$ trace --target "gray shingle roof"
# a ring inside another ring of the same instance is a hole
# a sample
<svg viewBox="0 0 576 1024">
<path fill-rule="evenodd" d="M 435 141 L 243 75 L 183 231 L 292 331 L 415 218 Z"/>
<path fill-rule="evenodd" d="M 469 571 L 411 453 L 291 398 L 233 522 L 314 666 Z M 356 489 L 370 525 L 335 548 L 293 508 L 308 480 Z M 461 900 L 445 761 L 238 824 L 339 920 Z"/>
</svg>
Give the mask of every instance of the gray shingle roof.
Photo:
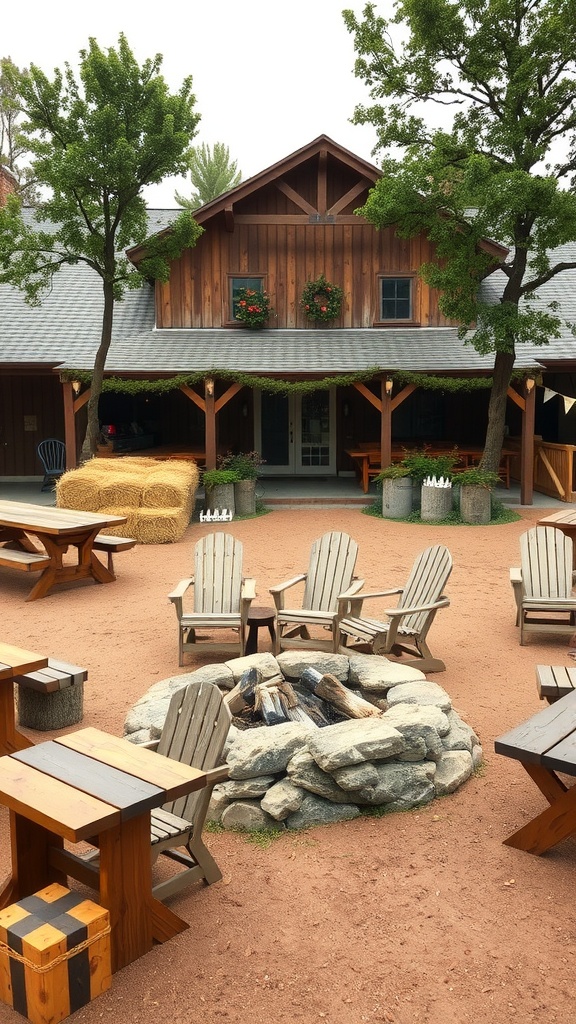
<svg viewBox="0 0 576 1024">
<path fill-rule="evenodd" d="M 255 332 L 240 329 L 196 330 L 155 330 L 153 288 L 145 284 L 140 290 L 127 292 L 122 302 L 116 304 L 112 344 L 106 366 L 107 372 L 157 375 L 223 368 L 254 373 L 292 374 L 305 372 L 312 375 L 362 371 L 376 366 L 390 371 L 402 369 L 418 372 L 487 372 L 493 365 L 493 356 L 479 356 L 471 345 L 461 343 L 454 328 L 267 330 Z M 63 268 L 54 278 L 52 287 L 40 307 L 29 307 L 18 290 L 0 284 L 0 367 L 35 366 L 91 369 L 100 336 L 103 299 L 98 275 L 81 265 Z M 533 367 L 565 360 L 576 360 L 576 340 L 566 325 L 560 338 L 541 348 L 527 345 L 518 345 L 517 368 Z M 576 271 L 566 271 L 540 289 L 535 305 L 558 301 L 565 319 L 576 321 Z M 482 295 L 496 303 L 505 280 L 499 271 L 482 283 Z M 151 230 L 159 230 L 169 224 L 178 211 L 150 211 Z M 559 259 L 576 260 L 576 242 L 557 251 Z"/>
</svg>

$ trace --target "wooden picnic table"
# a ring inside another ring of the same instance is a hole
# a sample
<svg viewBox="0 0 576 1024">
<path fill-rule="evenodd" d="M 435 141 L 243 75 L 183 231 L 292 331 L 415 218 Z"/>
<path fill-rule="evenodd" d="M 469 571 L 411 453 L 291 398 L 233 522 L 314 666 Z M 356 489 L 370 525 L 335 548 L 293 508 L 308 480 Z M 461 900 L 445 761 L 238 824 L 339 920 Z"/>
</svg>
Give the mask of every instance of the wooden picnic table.
<svg viewBox="0 0 576 1024">
<path fill-rule="evenodd" d="M 546 798 L 550 806 L 506 839 L 505 844 L 537 855 L 542 854 L 576 831 L 576 786 L 569 787 L 559 778 L 558 772 L 571 776 L 576 776 L 576 689 L 555 702 L 519 726 L 495 740 L 496 753 L 518 760 Z"/>
<path fill-rule="evenodd" d="M 152 949 L 153 942 L 163 942 L 189 927 L 174 912 L 152 896 L 150 810 L 206 786 L 206 773 L 90 727 L 0 758 L 0 802 L 10 809 L 12 874 L 0 894 L 0 909 L 40 890 L 54 881 L 66 885 L 67 875 L 99 891 L 99 903 L 110 911 L 112 968 L 115 972 Z M 99 866 L 76 855 L 63 844 L 93 840 L 99 847 Z"/>
<path fill-rule="evenodd" d="M 381 469 L 380 445 L 376 442 L 363 442 L 345 452 L 355 464 L 364 494 L 368 491 L 371 478 L 378 475 Z M 459 469 L 466 469 L 476 465 L 479 461 L 483 453 L 483 448 L 476 446 L 468 446 L 450 445 L 439 443 L 431 443 L 425 446 L 425 454 L 431 457 L 435 457 L 448 454 L 456 448 L 459 459 Z M 516 451 L 503 449 L 501 453 L 500 470 L 500 475 L 507 489 L 510 487 L 510 464 L 513 457 L 519 455 Z M 393 446 L 392 451 L 392 463 L 401 461 L 410 450 L 408 446 L 401 447 Z"/>
<path fill-rule="evenodd" d="M 28 738 L 18 731 L 16 727 L 14 693 L 14 678 L 20 675 L 44 669 L 48 664 L 48 658 L 20 648 L 4 643 L 0 643 L 0 756 L 10 754 L 16 751 L 28 748 L 33 743 Z"/>
<path fill-rule="evenodd" d="M 89 577 L 100 583 L 114 582 L 115 576 L 94 554 L 94 542 L 101 529 L 126 523 L 127 517 L 100 512 L 94 513 L 4 500 L 0 500 L 0 565 L 33 571 L 40 570 L 41 574 L 26 600 L 31 601 L 45 596 L 56 586 Z M 77 563 L 63 564 L 63 556 L 70 546 L 77 548 Z M 31 536 L 42 545 L 43 551 L 32 541 Z"/>
</svg>

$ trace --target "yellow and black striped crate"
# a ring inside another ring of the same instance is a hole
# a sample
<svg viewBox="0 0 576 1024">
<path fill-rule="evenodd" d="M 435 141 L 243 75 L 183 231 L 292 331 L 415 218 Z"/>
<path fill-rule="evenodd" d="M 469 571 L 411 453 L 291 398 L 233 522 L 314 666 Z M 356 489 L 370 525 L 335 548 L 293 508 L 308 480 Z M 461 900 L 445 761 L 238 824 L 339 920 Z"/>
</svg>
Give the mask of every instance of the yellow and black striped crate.
<svg viewBox="0 0 576 1024">
<path fill-rule="evenodd" d="M 58 884 L 54 884 L 0 911 L 0 999 L 35 1024 L 56 1024 L 109 988 L 111 983 L 110 938 L 109 914 L 107 910 Z"/>
</svg>

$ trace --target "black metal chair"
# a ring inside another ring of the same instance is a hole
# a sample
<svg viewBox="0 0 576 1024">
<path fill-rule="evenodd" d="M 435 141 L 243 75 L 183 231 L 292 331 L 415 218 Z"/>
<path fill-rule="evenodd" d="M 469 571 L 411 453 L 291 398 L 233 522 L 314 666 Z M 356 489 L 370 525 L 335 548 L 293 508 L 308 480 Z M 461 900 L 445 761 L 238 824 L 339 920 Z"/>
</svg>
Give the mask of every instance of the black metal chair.
<svg viewBox="0 0 576 1024">
<path fill-rule="evenodd" d="M 52 438 L 41 441 L 37 448 L 37 453 L 44 469 L 44 477 L 41 489 L 43 491 L 58 479 L 65 471 L 65 463 L 66 449 L 63 441 Z"/>
</svg>

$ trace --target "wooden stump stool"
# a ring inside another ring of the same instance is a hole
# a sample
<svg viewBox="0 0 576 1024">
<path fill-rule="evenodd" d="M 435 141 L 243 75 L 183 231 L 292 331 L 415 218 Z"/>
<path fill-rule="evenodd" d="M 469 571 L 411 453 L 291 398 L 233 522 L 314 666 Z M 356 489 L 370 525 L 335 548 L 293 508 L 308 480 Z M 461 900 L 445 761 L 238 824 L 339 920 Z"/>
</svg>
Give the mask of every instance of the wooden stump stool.
<svg viewBox="0 0 576 1024">
<path fill-rule="evenodd" d="M 249 631 L 244 654 L 249 655 L 257 653 L 258 649 L 258 629 L 267 625 L 273 645 L 275 640 L 275 631 L 274 627 L 275 615 L 275 609 L 271 607 L 255 606 L 250 609 L 247 620 L 249 627 Z"/>
</svg>

